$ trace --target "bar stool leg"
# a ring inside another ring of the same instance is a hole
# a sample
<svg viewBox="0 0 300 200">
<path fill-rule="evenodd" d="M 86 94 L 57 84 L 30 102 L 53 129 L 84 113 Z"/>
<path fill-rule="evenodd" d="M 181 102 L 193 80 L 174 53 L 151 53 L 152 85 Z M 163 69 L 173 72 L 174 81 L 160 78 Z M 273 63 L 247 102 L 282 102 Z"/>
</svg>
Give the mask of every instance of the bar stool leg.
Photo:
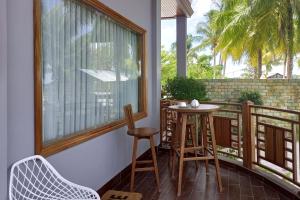
<svg viewBox="0 0 300 200">
<path fill-rule="evenodd" d="M 171 149 L 170 148 L 168 153 L 169 153 L 168 165 L 169 169 L 172 169 L 172 146 Z"/>
<path fill-rule="evenodd" d="M 134 190 L 135 175 L 136 161 L 136 157 L 138 138 L 136 137 L 134 137 L 133 149 L 132 158 L 132 163 L 131 176 L 130 191 L 133 192 Z"/>
<path fill-rule="evenodd" d="M 219 191 L 222 192 L 223 190 L 221 179 L 220 173 L 219 160 L 218 162 L 217 151 L 216 144 L 215 133 L 213 121 L 213 116 L 211 113 L 208 115 L 209 119 L 209 125 L 211 133 L 212 141 L 212 146 L 215 162 L 216 170 L 217 180 L 219 188 Z"/>
<path fill-rule="evenodd" d="M 183 112 L 182 117 L 181 135 L 180 148 L 180 153 L 179 168 L 178 185 L 177 197 L 181 195 L 182 180 L 183 168 L 184 156 L 185 142 L 186 128 L 187 118 L 187 114 L 184 114 Z"/>
<path fill-rule="evenodd" d="M 154 142 L 153 137 L 154 136 L 150 136 L 150 145 L 152 154 L 152 158 L 154 166 L 155 173 L 156 179 L 156 180 L 158 191 L 160 191 L 159 174 L 158 170 L 157 161 L 156 155 Z"/>
<path fill-rule="evenodd" d="M 174 149 L 172 149 L 172 167 L 171 171 L 172 169 L 171 175 L 172 173 L 172 177 L 174 180 L 175 176 L 175 171 L 176 157 L 176 153 Z"/>
<path fill-rule="evenodd" d="M 204 156 L 207 156 L 207 147 L 208 149 L 207 144 L 207 126 L 206 119 L 207 121 L 206 115 L 201 115 L 202 129 L 202 140 L 204 148 L 203 149 Z M 206 173 L 207 171 L 208 173 L 208 160 L 205 160 Z"/>
</svg>

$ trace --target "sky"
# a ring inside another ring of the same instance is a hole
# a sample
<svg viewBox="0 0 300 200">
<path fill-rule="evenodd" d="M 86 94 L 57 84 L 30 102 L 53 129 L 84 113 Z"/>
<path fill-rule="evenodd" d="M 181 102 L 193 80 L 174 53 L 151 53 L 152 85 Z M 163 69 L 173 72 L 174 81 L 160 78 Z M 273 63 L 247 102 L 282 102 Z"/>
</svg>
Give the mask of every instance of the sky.
<svg viewBox="0 0 300 200">
<path fill-rule="evenodd" d="M 188 18 L 187 23 L 187 33 L 189 34 L 190 33 L 194 35 L 196 34 L 196 26 L 198 22 L 202 22 L 206 20 L 204 15 L 210 10 L 214 8 L 213 5 L 212 0 L 193 0 L 192 7 L 194 11 L 194 13 L 191 18 Z M 170 50 L 171 44 L 175 42 L 176 40 L 176 20 L 174 19 L 169 19 L 165 20 L 162 20 L 161 25 L 161 45 L 163 46 L 168 50 Z M 243 69 L 247 66 L 241 62 L 233 62 L 230 58 L 227 62 L 226 73 L 226 77 L 230 78 L 239 77 L 240 77 L 243 72 Z M 273 67 L 272 71 L 268 74 L 271 75 L 277 73 L 283 74 L 283 67 L 281 66 L 273 66 Z M 295 61 L 294 68 L 294 74 L 300 75 L 300 68 L 299 68 L 297 63 Z M 264 68 L 263 66 L 263 70 L 264 72 Z"/>
<path fill-rule="evenodd" d="M 187 24 L 187 33 L 190 33 L 195 34 L 196 32 L 196 27 L 197 23 L 201 21 L 205 21 L 205 17 L 204 16 L 207 11 L 213 8 L 211 0 L 193 0 L 192 6 L 194 11 L 194 13 L 191 18 L 188 18 Z M 176 41 L 176 20 L 174 19 L 169 19 L 165 20 L 162 20 L 162 45 L 166 47 L 168 49 L 170 49 L 171 44 Z"/>
</svg>

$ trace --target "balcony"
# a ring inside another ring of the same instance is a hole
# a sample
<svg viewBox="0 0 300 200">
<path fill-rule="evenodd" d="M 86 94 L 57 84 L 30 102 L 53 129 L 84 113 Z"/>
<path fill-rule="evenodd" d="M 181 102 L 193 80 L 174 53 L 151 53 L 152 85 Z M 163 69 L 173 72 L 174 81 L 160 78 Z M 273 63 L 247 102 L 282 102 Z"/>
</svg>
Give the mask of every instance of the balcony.
<svg viewBox="0 0 300 200">
<path fill-rule="evenodd" d="M 214 125 L 219 156 L 222 161 L 222 171 L 221 176 L 226 189 L 224 193 L 220 193 L 216 192 L 216 187 L 210 188 L 203 193 L 200 192 L 198 197 L 202 195 L 208 195 L 211 190 L 215 191 L 215 199 L 245 199 L 247 195 L 251 199 L 266 199 L 271 198 L 280 199 L 284 199 L 283 196 L 288 194 L 287 199 L 297 199 L 296 195 L 299 190 L 300 181 L 299 176 L 299 136 L 300 112 L 296 111 L 271 107 L 254 105 L 250 102 L 240 103 L 208 102 L 212 104 L 220 105 L 222 109 L 214 114 Z M 171 149 L 172 136 L 175 130 L 171 125 L 172 118 L 174 115 L 168 107 L 173 104 L 177 104 L 177 101 L 167 100 L 161 100 L 161 146 L 165 149 Z M 192 169 L 186 169 L 184 192 L 194 195 L 198 193 L 197 187 L 199 183 L 188 180 L 196 176 L 202 172 L 195 173 Z M 203 178 L 202 184 L 207 184 L 208 179 Z M 200 129 L 195 130 L 201 135 Z M 198 143 L 201 143 L 201 138 L 198 138 Z M 240 192 L 240 195 L 235 194 Z M 192 165 L 187 167 L 191 168 Z"/>
<path fill-rule="evenodd" d="M 189 162 L 185 165 L 184 178 L 183 182 L 184 184 L 181 197 L 176 197 L 176 179 L 171 179 L 168 163 L 168 152 L 161 150 L 158 155 L 158 166 L 160 171 L 161 185 L 161 191 L 158 193 L 154 183 L 155 181 L 151 173 L 143 174 L 139 174 L 137 177 L 137 186 L 136 191 L 142 193 L 144 200 L 166 200 L 185 199 L 194 200 L 199 199 L 216 200 L 249 199 L 253 200 L 260 199 L 284 200 L 293 199 L 293 197 L 276 185 L 261 176 L 257 176 L 254 172 L 250 172 L 239 166 L 223 162 L 221 164 L 221 173 L 224 190 L 222 193 L 218 192 L 215 176 L 215 167 L 210 163 L 208 173 L 205 172 L 205 168 L 203 162 L 200 166 L 197 171 L 193 162 Z M 129 182 L 122 182 L 113 188 L 117 190 L 129 191 Z"/>
<path fill-rule="evenodd" d="M 217 136 L 218 152 L 221 162 L 221 175 L 224 191 L 218 192 L 215 177 L 214 162 L 209 163 L 208 172 L 205 172 L 204 163 L 200 162 L 197 170 L 193 162 L 185 163 L 181 197 L 177 197 L 177 179 L 171 177 L 169 150 L 174 130 L 169 123 L 172 118 L 172 111 L 167 107 L 177 102 L 169 100 L 160 100 L 161 61 L 160 56 L 161 18 L 176 18 L 177 29 L 176 58 L 178 75 L 185 76 L 187 72 L 187 18 L 193 14 L 190 0 L 164 0 L 160 1 L 144 0 L 117 1 L 105 0 L 85 0 L 81 1 L 67 0 L 38 0 L 30 1 L 4 0 L 0 3 L 0 138 L 0 200 L 8 199 L 9 189 L 8 181 L 13 164 L 22 159 L 37 154 L 43 155 L 63 177 L 97 191 L 102 196 L 109 189 L 129 191 L 133 138 L 127 135 L 126 121 L 123 115 L 123 105 L 133 104 L 134 118 L 138 126 L 149 126 L 160 129 L 160 137 L 154 138 L 157 145 L 159 175 L 161 182 L 158 193 L 152 173 L 141 173 L 136 176 L 135 191 L 143 194 L 143 199 L 278 199 L 299 199 L 300 176 L 299 171 L 299 145 L 300 107 L 290 108 L 259 106 L 248 103 L 241 104 L 230 101 L 215 100 L 208 103 L 219 105 L 223 108 L 214 114 L 215 127 Z M 299 91 L 300 81 L 283 80 L 284 84 L 291 84 L 294 89 L 293 97 L 285 92 L 288 88 L 277 83 L 282 88 L 277 94 L 279 102 L 292 102 L 300 106 Z M 225 99 L 236 91 L 220 91 L 213 88 L 226 87 L 216 80 L 206 80 L 211 97 L 221 96 Z M 150 154 L 148 143 L 142 143 L 138 149 L 139 158 L 147 158 Z M 231 88 L 235 85 L 245 89 L 248 83 L 233 82 L 227 88 Z M 197 144 L 201 144 L 201 131 L 197 128 Z M 262 85 L 267 96 L 272 90 Z M 256 79 L 251 81 L 259 84 L 265 80 Z M 235 81 L 222 79 L 226 82 Z M 59 7 L 66 4 L 66 8 Z"/>
</svg>

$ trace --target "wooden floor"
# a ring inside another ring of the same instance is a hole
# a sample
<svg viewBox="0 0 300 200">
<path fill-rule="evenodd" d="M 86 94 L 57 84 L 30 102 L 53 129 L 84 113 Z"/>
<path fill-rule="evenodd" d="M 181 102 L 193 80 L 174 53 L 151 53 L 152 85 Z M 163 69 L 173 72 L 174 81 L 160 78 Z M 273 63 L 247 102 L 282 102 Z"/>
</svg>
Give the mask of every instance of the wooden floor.
<svg viewBox="0 0 300 200">
<path fill-rule="evenodd" d="M 184 175 L 183 188 L 181 197 L 176 197 L 176 189 L 177 183 L 175 179 L 173 180 L 170 175 L 170 170 L 168 166 L 168 156 L 167 152 L 158 152 L 158 163 L 161 183 L 160 188 L 160 193 L 157 192 L 154 176 L 152 172 L 137 173 L 136 178 L 136 191 L 143 194 L 143 200 L 177 200 L 181 199 L 188 200 L 195 200 L 193 199 L 202 200 L 213 200 L 217 199 L 228 200 L 270 200 L 289 199 L 270 186 L 264 184 L 264 182 L 244 172 L 238 170 L 232 167 L 221 165 L 221 173 L 224 190 L 221 194 L 218 192 L 217 188 L 214 165 L 210 164 L 208 173 L 206 173 L 204 162 L 201 162 L 198 171 L 196 170 L 194 162 L 187 162 L 184 166 Z M 113 189 L 120 190 L 129 191 L 129 180 L 127 185 L 120 185 Z"/>
</svg>

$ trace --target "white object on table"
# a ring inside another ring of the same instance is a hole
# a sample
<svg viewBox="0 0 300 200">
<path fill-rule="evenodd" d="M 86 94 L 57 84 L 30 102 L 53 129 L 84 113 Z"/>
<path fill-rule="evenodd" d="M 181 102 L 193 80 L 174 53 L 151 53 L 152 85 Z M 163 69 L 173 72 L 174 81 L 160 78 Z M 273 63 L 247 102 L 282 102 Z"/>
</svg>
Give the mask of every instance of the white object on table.
<svg viewBox="0 0 300 200">
<path fill-rule="evenodd" d="M 187 107 L 187 106 L 186 102 L 178 102 L 178 106 L 181 107 Z"/>
<path fill-rule="evenodd" d="M 193 101 L 192 99 L 191 106 L 194 107 L 199 107 L 200 104 L 198 100 L 194 99 Z"/>
</svg>

